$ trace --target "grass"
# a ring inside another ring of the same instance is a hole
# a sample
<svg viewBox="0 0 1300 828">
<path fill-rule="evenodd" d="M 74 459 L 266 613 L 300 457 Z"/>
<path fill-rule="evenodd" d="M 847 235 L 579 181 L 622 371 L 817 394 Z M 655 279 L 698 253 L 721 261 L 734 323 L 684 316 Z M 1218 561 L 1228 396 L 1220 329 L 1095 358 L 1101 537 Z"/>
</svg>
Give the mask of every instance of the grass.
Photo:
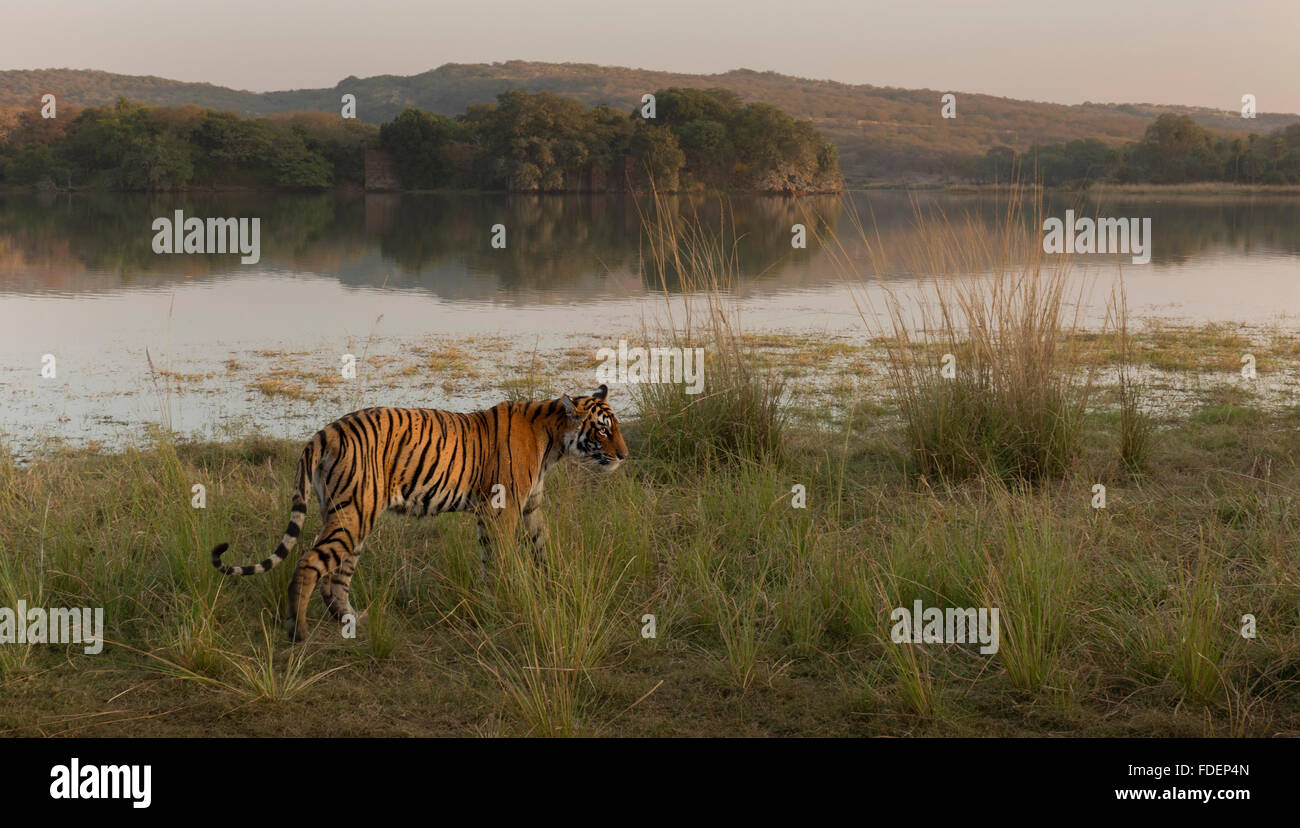
<svg viewBox="0 0 1300 828">
<path fill-rule="evenodd" d="M 296 400 L 313 401 L 318 398 L 318 394 L 308 389 L 301 383 L 276 376 L 267 375 L 259 377 L 251 384 L 251 388 L 268 397 L 283 397 Z"/>
<path fill-rule="evenodd" d="M 977 232 L 970 222 L 955 221 L 940 211 L 915 210 L 919 231 L 914 248 L 902 253 L 912 271 L 950 277 L 931 280 L 917 304 L 907 303 L 888 287 L 884 289 L 887 326 L 878 326 L 875 315 L 859 303 L 864 322 L 885 344 L 888 351 L 888 384 L 902 414 L 907 442 L 922 473 L 949 482 L 985 475 L 1028 482 L 1061 475 L 1079 452 L 1082 420 L 1091 388 L 1091 372 L 1077 376 L 1077 320 L 1066 311 L 1072 298 L 1077 312 L 1081 298 L 1067 293 L 1070 258 L 1047 262 L 1039 237 L 1033 231 L 1042 221 L 1024 221 L 1024 195 L 1016 190 L 1007 200 L 1004 219 L 994 232 Z M 887 273 L 885 254 L 859 222 L 859 229 L 873 273 Z M 857 266 L 840 258 L 840 265 Z"/>
<path fill-rule="evenodd" d="M 1000 608 L 1002 638 L 998 654 L 1010 683 L 1022 691 L 1040 691 L 1048 687 L 1061 688 L 1060 667 L 1068 643 L 1072 616 L 1078 609 L 1074 601 L 1083 533 L 1070 531 L 1052 521 L 1032 499 L 1016 499 L 999 506 L 1007 512 L 998 518 L 1002 533 L 996 559 L 991 558 L 983 587 L 986 597 L 983 605 Z"/>
<path fill-rule="evenodd" d="M 1120 350 L 1119 357 L 1117 390 L 1120 415 L 1120 436 L 1119 455 L 1121 463 L 1131 472 L 1140 473 L 1148 464 L 1153 435 L 1150 417 L 1142 408 L 1144 391 L 1133 365 L 1134 345 L 1128 327 L 1127 295 L 1121 278 L 1121 283 L 1110 304 L 1111 320 L 1117 331 Z"/>
<path fill-rule="evenodd" d="M 655 192 L 648 213 L 642 215 L 646 266 L 659 277 L 665 298 L 671 298 L 670 281 L 684 300 L 677 319 L 669 299 L 665 323 L 642 332 L 645 340 L 694 351 L 704 355 L 702 388 L 692 389 L 685 383 L 650 383 L 633 385 L 634 403 L 648 431 L 647 438 L 656 459 L 675 469 L 716 463 L 779 460 L 786 415 L 781 405 L 786 381 L 775 372 L 759 367 L 741 332 L 739 314 L 727 295 L 740 282 L 734 229 L 727 226 L 724 208 L 720 226 L 715 231 L 693 216 L 684 217 L 666 203 L 665 197 Z"/>
<path fill-rule="evenodd" d="M 525 549 L 505 549 L 490 589 L 479 586 L 472 517 L 381 518 L 362 552 L 353 601 L 369 614 L 349 639 L 313 600 L 309 641 L 291 647 L 277 630 L 290 565 L 251 579 L 225 580 L 208 563 L 208 549 L 228 539 L 231 562 L 260 561 L 283 532 L 299 443 L 248 435 L 221 442 L 182 442 L 164 431 L 120 454 L 58 449 L 22 466 L 0 453 L 0 605 L 103 606 L 109 642 L 98 657 L 65 646 L 0 647 L 0 733 L 15 735 L 545 735 L 549 736 L 852 735 L 1300 736 L 1300 424 L 1293 405 L 1269 406 L 1239 386 L 1197 385 L 1177 408 L 1141 407 L 1140 375 L 1114 399 L 1091 395 L 1088 374 L 1122 376 L 1132 351 L 1124 323 L 1105 346 L 1072 335 L 1052 274 L 1016 275 L 955 295 L 933 341 L 885 336 L 885 380 L 830 399 L 794 395 L 756 355 L 725 298 L 729 247 L 694 224 L 649 225 L 652 267 L 688 288 L 690 317 L 645 334 L 707 350 L 706 392 L 696 397 L 663 385 L 612 388 L 611 405 L 622 413 L 631 458 L 616 474 L 600 476 L 562 465 L 547 480 L 548 564 L 538 569 Z M 998 607 L 1001 633 L 997 655 L 982 655 L 975 644 L 894 644 L 890 613 L 919 599 L 931 607 Z M 532 398 L 548 391 L 550 365 L 532 354 L 502 378 L 510 394 Z M 783 350 L 820 349 L 824 359 L 871 354 L 773 339 Z M 959 359 L 954 379 L 943 378 L 931 363 L 948 351 Z M 1091 508 L 1092 486 L 1107 485 L 1107 508 Z M 194 484 L 206 486 L 206 508 L 190 505 Z M 1257 619 L 1254 638 L 1240 635 L 1245 615 Z M 936 246 L 930 260 L 958 265 Z M 970 240 L 958 226 L 933 231 Z M 313 510 L 303 534 L 320 527 Z"/>
<path fill-rule="evenodd" d="M 61 718 L 75 711 L 105 712 L 72 731 L 84 735 L 221 733 L 718 735 L 741 734 L 1271 734 L 1300 732 L 1300 615 L 1300 509 L 1300 436 L 1286 413 L 1256 411 L 1253 427 L 1186 416 L 1157 422 L 1149 472 L 1138 482 L 1110 479 L 1106 511 L 1088 508 L 1092 473 L 1118 452 L 1118 436 L 1099 411 L 1085 417 L 1083 455 L 1068 473 L 1028 494 L 986 477 L 950 487 L 928 486 L 909 473 L 905 445 L 892 427 L 848 440 L 829 425 L 791 427 L 783 460 L 670 470 L 655 460 L 642 423 L 627 423 L 633 460 L 616 475 L 595 478 L 566 467 L 548 484 L 551 568 L 537 572 L 521 549 L 491 594 L 475 590 L 473 521 L 460 515 L 420 521 L 386 515 L 368 542 L 358 574 L 357 606 L 370 612 L 351 641 L 313 604 L 314 633 L 299 656 L 275 627 L 288 568 L 234 583 L 220 579 L 205 560 L 211 544 L 232 537 L 239 560 L 261 558 L 283 529 L 297 444 L 250 437 L 227 443 L 176 443 L 167 438 L 125 454 L 66 453 L 4 472 L 0 509 L 0 598 L 54 606 L 105 606 L 108 644 L 99 657 L 60 647 L 0 647 L 0 681 L 9 697 L 0 728 L 11 735 L 65 731 Z M 1001 650 L 992 658 L 960 644 L 897 647 L 888 641 L 889 610 L 920 597 L 930 606 L 1000 606 Z M 1255 640 L 1235 634 L 1246 612 L 1260 619 Z M 207 509 L 190 507 L 192 481 L 208 485 Z M 806 486 L 806 508 L 791 507 L 793 483 Z M 656 638 L 640 637 L 645 613 L 656 615 Z M 205 680 L 158 670 L 162 658 Z M 843 426 L 855 435 L 870 433 L 860 418 Z"/>
</svg>

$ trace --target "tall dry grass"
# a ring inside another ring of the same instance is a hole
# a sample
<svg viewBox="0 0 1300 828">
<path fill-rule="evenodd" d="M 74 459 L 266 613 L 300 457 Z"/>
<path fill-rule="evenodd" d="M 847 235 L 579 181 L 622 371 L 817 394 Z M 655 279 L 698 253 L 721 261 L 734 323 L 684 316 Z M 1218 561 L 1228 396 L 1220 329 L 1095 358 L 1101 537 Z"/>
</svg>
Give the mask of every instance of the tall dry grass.
<svg viewBox="0 0 1300 828">
<path fill-rule="evenodd" d="M 1113 295 L 1108 310 L 1119 344 L 1119 357 L 1117 390 L 1120 413 L 1120 437 L 1119 454 L 1122 464 L 1131 472 L 1140 472 L 1148 465 L 1153 441 L 1153 424 L 1149 415 L 1142 409 L 1143 397 L 1143 386 L 1134 369 L 1134 345 L 1128 326 L 1127 293 L 1121 276 L 1119 286 Z"/>
<path fill-rule="evenodd" d="M 708 466 L 721 462 L 779 460 L 787 421 L 781 406 L 786 384 L 778 374 L 755 367 L 742 343 L 740 314 L 731 295 L 740 282 L 734 223 L 728 223 L 725 207 L 718 228 L 708 226 L 697 215 L 677 209 L 680 202 L 652 189 L 648 204 L 641 206 L 644 266 L 657 278 L 665 300 L 666 319 L 647 326 L 644 334 L 647 341 L 665 342 L 679 348 L 704 348 L 705 369 L 703 393 L 693 394 L 681 382 L 633 385 L 633 394 L 646 446 L 653 456 L 673 468 Z M 680 296 L 680 306 L 675 306 L 674 295 Z"/>
<path fill-rule="evenodd" d="M 1003 480 L 1032 482 L 1062 474 L 1080 449 L 1083 418 L 1092 387 L 1091 368 L 1080 371 L 1077 349 L 1084 289 L 1071 293 L 1071 261 L 1067 255 L 1050 261 L 1042 251 L 1040 201 L 1034 197 L 1027 208 L 1027 189 L 1015 187 L 1006 193 L 1002 219 L 992 232 L 969 217 L 954 219 L 939 209 L 915 207 L 916 234 L 912 245 L 891 262 L 859 218 L 857 225 L 866 254 L 866 269 L 833 237 L 823 244 L 831 258 L 853 275 L 877 277 L 884 308 L 878 313 L 867 296 L 855 292 L 860 316 L 888 351 L 888 388 L 902 416 L 907 443 L 921 473 L 948 481 L 987 474 Z M 900 270 L 917 275 L 922 284 L 916 301 L 905 301 L 883 277 Z"/>
</svg>

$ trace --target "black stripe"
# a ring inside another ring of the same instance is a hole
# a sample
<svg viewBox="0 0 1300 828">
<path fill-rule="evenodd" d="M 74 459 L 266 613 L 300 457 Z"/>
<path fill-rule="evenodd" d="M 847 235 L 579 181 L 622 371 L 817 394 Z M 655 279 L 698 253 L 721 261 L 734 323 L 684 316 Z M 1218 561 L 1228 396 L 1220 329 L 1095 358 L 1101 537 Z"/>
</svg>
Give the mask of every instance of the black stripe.
<svg viewBox="0 0 1300 828">
<path fill-rule="evenodd" d="M 326 513 L 328 515 L 332 515 L 349 506 L 354 502 L 352 496 L 345 499 L 331 504 Z"/>
<path fill-rule="evenodd" d="M 409 487 L 403 489 L 403 497 L 404 500 L 410 497 L 417 483 L 417 479 L 422 472 L 424 463 L 432 441 L 426 432 L 424 427 L 428 426 L 427 418 L 422 418 L 420 433 L 420 440 L 422 447 L 419 458 L 415 465 L 410 471 Z"/>
</svg>

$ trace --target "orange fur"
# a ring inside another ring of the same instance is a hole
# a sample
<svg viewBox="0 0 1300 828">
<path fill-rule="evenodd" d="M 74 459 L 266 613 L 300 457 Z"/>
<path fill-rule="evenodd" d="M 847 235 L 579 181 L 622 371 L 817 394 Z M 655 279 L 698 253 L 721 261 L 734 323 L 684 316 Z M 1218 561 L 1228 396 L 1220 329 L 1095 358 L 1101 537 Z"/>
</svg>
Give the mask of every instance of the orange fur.
<svg viewBox="0 0 1300 828">
<path fill-rule="evenodd" d="M 324 523 L 311 548 L 299 557 L 289 589 L 286 628 L 295 641 L 305 630 L 307 602 L 317 584 L 329 612 L 338 620 L 354 615 L 348 596 L 359 549 L 381 513 L 387 510 L 419 516 L 466 510 L 477 513 L 483 570 L 486 577 L 493 537 L 510 539 L 522 524 L 538 561 L 544 560 L 545 528 L 540 515 L 545 472 L 565 455 L 612 470 L 627 457 L 627 449 L 602 385 L 593 395 L 525 403 L 504 402 L 482 412 L 454 413 L 431 409 L 371 408 L 353 412 L 326 426 L 311 438 L 300 457 L 288 528 L 273 555 L 259 564 L 235 567 L 220 562 L 227 543 L 213 549 L 212 564 L 227 575 L 249 575 L 267 571 L 284 559 L 295 545 L 305 519 L 308 486 L 316 490 Z"/>
</svg>

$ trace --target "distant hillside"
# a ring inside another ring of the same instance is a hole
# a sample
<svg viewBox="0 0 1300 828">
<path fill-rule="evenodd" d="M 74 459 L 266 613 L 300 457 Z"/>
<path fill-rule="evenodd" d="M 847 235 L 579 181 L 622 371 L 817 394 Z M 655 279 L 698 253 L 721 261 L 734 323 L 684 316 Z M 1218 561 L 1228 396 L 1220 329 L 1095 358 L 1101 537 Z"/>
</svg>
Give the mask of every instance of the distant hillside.
<svg viewBox="0 0 1300 828">
<path fill-rule="evenodd" d="M 953 158 L 977 156 L 1000 144 L 1020 151 L 1032 145 L 1095 137 L 1109 144 L 1139 139 L 1154 119 L 1164 113 L 1184 114 L 1210 130 L 1235 135 L 1262 134 L 1300 121 L 1300 115 L 1261 113 L 1257 119 L 1245 120 L 1235 111 L 1153 104 L 1086 104 L 1071 106 L 964 93 L 958 89 L 916 90 L 848 84 L 740 69 L 720 74 L 698 75 L 604 66 L 513 61 L 493 64 L 450 64 L 413 76 L 348 77 L 332 88 L 253 93 L 207 84 L 70 69 L 0 71 L 0 107 L 30 106 L 42 92 L 55 92 L 64 103 L 103 105 L 121 96 L 153 105 L 194 104 L 252 116 L 298 110 L 338 110 L 343 92 L 356 94 L 360 119 L 374 124 L 391 120 L 408 105 L 446 115 L 460 115 L 469 104 L 491 102 L 498 93 L 510 89 L 554 92 L 579 99 L 589 105 L 604 104 L 628 111 L 639 104 L 642 93 L 667 87 L 724 88 L 738 93 L 744 100 L 770 103 L 797 117 L 810 119 L 839 147 L 841 167 L 850 185 L 872 179 L 901 179 L 941 175 L 952 168 Z M 957 119 L 939 118 L 941 93 L 952 91 L 957 95 Z"/>
</svg>

